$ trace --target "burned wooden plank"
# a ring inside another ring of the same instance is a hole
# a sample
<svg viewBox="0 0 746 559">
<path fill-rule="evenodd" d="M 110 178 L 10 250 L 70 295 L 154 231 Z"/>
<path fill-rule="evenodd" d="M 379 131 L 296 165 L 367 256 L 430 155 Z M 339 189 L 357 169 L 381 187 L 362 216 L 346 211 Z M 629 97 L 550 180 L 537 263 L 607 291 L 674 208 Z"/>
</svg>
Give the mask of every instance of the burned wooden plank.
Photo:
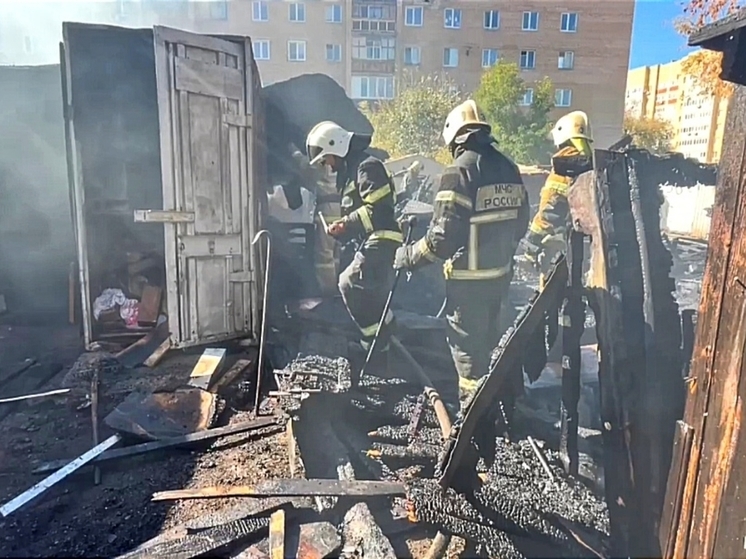
<svg viewBox="0 0 746 559">
<path fill-rule="evenodd" d="M 278 424 L 277 419 L 272 417 L 254 419 L 250 421 L 175 437 L 158 440 L 107 451 L 95 458 L 93 462 L 98 463 L 116 460 L 155 451 L 164 450 L 170 448 L 183 447 L 225 436 L 237 434 Z M 33 473 L 44 473 L 56 470 L 68 463 L 70 460 L 56 460 L 40 465 Z"/>
<path fill-rule="evenodd" d="M 340 549 L 341 539 L 337 530 L 330 522 L 305 522 L 296 529 L 286 530 L 285 559 L 321 559 L 336 556 L 332 554 Z M 269 542 L 267 538 L 236 555 L 236 559 L 252 559 L 269 558 Z"/>
<path fill-rule="evenodd" d="M 662 552 L 662 556 L 667 558 L 673 556 L 675 544 L 678 520 L 681 512 L 682 500 L 693 434 L 693 428 L 682 421 L 678 421 L 674 439 L 674 448 L 667 485 L 666 497 L 661 518 L 660 548 Z"/>
<path fill-rule="evenodd" d="M 158 286 L 146 285 L 143 290 L 142 296 L 138 308 L 138 326 L 155 326 L 159 317 L 160 313 L 162 293 L 162 289 Z"/>
<path fill-rule="evenodd" d="M 170 337 L 164 340 L 147 359 L 143 363 L 146 367 L 152 368 L 156 367 L 171 348 L 171 342 Z"/>
<path fill-rule="evenodd" d="M 315 497 L 319 496 L 334 497 L 353 497 L 357 498 L 385 496 L 398 496 L 405 495 L 405 485 L 396 482 L 344 480 L 306 479 L 296 479 L 294 480 L 277 480 L 261 482 L 252 486 L 225 486 L 157 492 L 152 497 L 152 501 L 232 497 L 272 497 L 277 496 L 300 497 Z"/>
<path fill-rule="evenodd" d="M 226 351 L 224 348 L 206 348 L 195 365 L 190 375 L 189 385 L 203 390 L 207 390 L 217 372 L 222 364 Z"/>
<path fill-rule="evenodd" d="M 285 559 L 285 511 L 281 509 L 272 514 L 270 518 L 269 536 L 270 559 Z"/>
<path fill-rule="evenodd" d="M 138 340 L 120 352 L 115 355 L 123 366 L 132 368 L 140 366 L 166 339 L 170 337 L 169 327 L 167 322 L 163 322 L 151 330 Z"/>
<path fill-rule="evenodd" d="M 97 456 L 113 446 L 121 440 L 121 436 L 117 434 L 110 437 L 71 462 L 66 466 L 44 479 L 28 490 L 0 507 L 0 514 L 5 518 L 34 499 L 64 479 L 77 470 L 93 460 Z"/>
<path fill-rule="evenodd" d="M 439 483 L 445 488 L 450 487 L 462 465 L 462 461 L 471 447 L 472 437 L 483 415 L 491 410 L 498 395 L 509 373 L 517 364 L 521 354 L 523 341 L 542 323 L 544 315 L 548 307 L 556 307 L 557 302 L 564 292 L 568 274 L 567 266 L 564 256 L 560 256 L 549 273 L 544 290 L 534 295 L 526 308 L 516 320 L 515 325 L 506 334 L 497 349 L 490 368 L 490 372 L 467 405 L 463 420 L 455 425 L 447 444 L 446 451 L 441 462 Z"/>
<path fill-rule="evenodd" d="M 209 392 L 218 393 L 223 389 L 232 383 L 248 369 L 255 361 L 250 359 L 239 359 L 234 364 L 234 365 L 212 383 L 209 388 Z"/>
<path fill-rule="evenodd" d="M 271 516 L 279 507 L 264 512 L 200 530 L 188 532 L 187 536 L 157 543 L 148 547 L 140 548 L 130 553 L 120 556 L 120 559 L 144 559 L 154 557 L 167 557 L 171 559 L 189 559 L 214 554 L 219 551 L 265 535 L 269 529 Z M 292 518 L 297 511 L 292 505 L 282 505 L 288 518 Z M 218 556 L 225 555 L 218 552 Z"/>
<path fill-rule="evenodd" d="M 6 372 L 0 372 L 0 386 L 3 386 L 10 382 L 33 366 L 37 364 L 37 359 L 26 359 L 23 363 L 17 365 Z"/>
<path fill-rule="evenodd" d="M 722 403 L 722 388 L 714 389 L 713 374 L 718 350 L 727 352 L 726 343 L 734 343 L 732 329 L 741 326 L 733 322 L 741 305 L 724 305 L 727 287 L 733 289 L 734 275 L 729 275 L 731 252 L 736 236 L 737 216 L 743 216 L 743 205 L 746 199 L 741 171 L 746 161 L 746 90 L 737 87 L 730 105 L 725 134 L 730 140 L 724 145 L 711 223 L 710 240 L 701 292 L 701 299 L 697 322 L 697 334 L 690 375 L 689 390 L 684 419 L 694 429 L 692 447 L 676 535 L 674 559 L 691 558 L 693 549 L 702 550 L 702 545 L 695 540 L 701 536 L 694 533 L 694 540 L 689 537 L 702 521 L 702 514 L 695 514 L 695 494 L 698 504 L 703 498 L 705 479 L 700 480 L 700 470 L 706 471 L 707 450 L 703 455 L 703 442 L 707 441 L 707 447 L 720 438 L 716 433 L 714 440 L 705 436 L 705 429 L 708 422 L 708 409 L 718 410 L 714 402 Z M 717 427 L 717 420 L 713 417 L 713 427 Z M 716 495 L 710 495 L 707 500 L 712 501 Z M 711 515 L 713 504 L 707 507 Z"/>
<path fill-rule="evenodd" d="M 58 363 L 41 364 L 37 363 L 24 370 L 22 375 L 17 376 L 14 381 L 3 387 L 5 393 L 15 394 L 17 396 L 23 396 L 33 391 L 41 389 L 48 382 L 58 373 L 63 369 L 62 365 Z M 0 408 L 0 421 L 17 410 L 20 402 L 10 403 Z"/>
<path fill-rule="evenodd" d="M 585 328 L 585 304 L 583 300 L 583 259 L 584 241 L 582 233 L 573 230 L 570 234 L 568 256 L 570 269 L 565 299 L 562 306 L 562 347 L 563 351 L 562 366 L 562 397 L 560 413 L 560 456 L 566 471 L 572 475 L 577 475 L 579 466 L 578 435 L 579 417 L 578 407 L 580 398 L 581 349 L 580 344 Z"/>
</svg>

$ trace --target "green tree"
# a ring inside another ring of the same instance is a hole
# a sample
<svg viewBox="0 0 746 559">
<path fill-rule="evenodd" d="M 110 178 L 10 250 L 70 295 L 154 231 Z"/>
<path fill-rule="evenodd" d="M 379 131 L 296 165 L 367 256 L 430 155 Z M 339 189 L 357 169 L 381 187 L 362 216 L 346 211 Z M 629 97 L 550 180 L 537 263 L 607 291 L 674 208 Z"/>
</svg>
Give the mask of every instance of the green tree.
<svg viewBox="0 0 746 559">
<path fill-rule="evenodd" d="M 624 133 L 630 135 L 633 139 L 633 144 L 657 154 L 664 153 L 670 150 L 671 144 L 673 137 L 673 130 L 670 124 L 666 121 L 661 120 L 636 117 L 627 113 L 624 118 Z"/>
<path fill-rule="evenodd" d="M 361 108 L 373 125 L 374 129 L 373 145 L 386 151 L 394 158 L 412 154 L 419 154 L 437 159 L 444 163 L 448 162 L 448 155 L 444 148 L 441 135 L 446 117 L 452 108 L 462 100 L 461 94 L 452 82 L 436 76 L 426 76 L 415 78 L 408 77 L 395 99 L 372 104 L 364 103 Z"/>
<path fill-rule="evenodd" d="M 482 74 L 479 86 L 474 94 L 474 98 L 488 121 L 493 126 L 493 135 L 498 142 L 501 150 L 518 162 L 524 164 L 535 164 L 548 163 L 553 148 L 548 136 L 552 125 L 549 119 L 549 113 L 554 105 L 554 87 L 547 77 L 533 85 L 533 98 L 530 106 L 520 106 L 528 87 L 520 75 L 519 65 L 500 60 L 496 64 Z"/>
</svg>

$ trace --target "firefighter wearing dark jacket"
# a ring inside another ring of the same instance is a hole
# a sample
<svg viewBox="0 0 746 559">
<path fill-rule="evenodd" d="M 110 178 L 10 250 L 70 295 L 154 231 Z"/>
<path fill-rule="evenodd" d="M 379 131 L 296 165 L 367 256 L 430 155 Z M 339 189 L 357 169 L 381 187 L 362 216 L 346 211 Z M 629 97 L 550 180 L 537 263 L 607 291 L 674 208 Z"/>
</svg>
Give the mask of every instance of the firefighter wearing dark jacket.
<svg viewBox="0 0 746 559">
<path fill-rule="evenodd" d="M 316 124 L 307 137 L 307 150 L 311 163 L 327 165 L 337 174 L 337 188 L 341 195 L 341 219 L 329 225 L 327 232 L 341 243 L 357 240 L 358 248 L 352 262 L 339 276 L 339 289 L 349 313 L 360 330 L 362 347 L 367 351 L 375 335 L 393 280 L 392 264 L 396 250 L 403 243 L 403 235 L 394 213 L 394 185 L 382 162 L 366 153 L 372 137 L 350 133 L 330 120 Z M 388 341 L 393 325 L 393 314 L 389 311 L 376 346 L 377 360 L 388 351 Z"/>
<path fill-rule="evenodd" d="M 528 234 L 522 244 L 528 259 L 540 264 L 541 260 L 550 261 L 555 253 L 564 251 L 569 210 L 567 195 L 569 187 L 579 175 L 593 168 L 593 156 L 590 144 L 593 140 L 590 134 L 587 114 L 581 111 L 574 111 L 560 118 L 550 133 L 558 151 L 552 156 L 552 170 L 541 190 L 539 208 L 530 225 Z"/>
<path fill-rule="evenodd" d="M 425 236 L 414 244 L 397 250 L 395 268 L 414 269 L 427 264 L 442 261 L 446 280 L 448 333 L 448 341 L 459 378 L 459 386 L 462 400 L 474 391 L 480 378 L 488 373 L 491 351 L 500 340 L 499 319 L 502 300 L 506 297 L 513 274 L 513 258 L 519 242 L 527 230 L 529 215 L 528 199 L 519 170 L 513 162 L 496 149 L 490 126 L 481 119 L 475 101 L 469 100 L 454 109 L 447 118 L 442 136 L 454 159 L 454 163 L 443 171 L 436 189 L 432 221 Z"/>
</svg>

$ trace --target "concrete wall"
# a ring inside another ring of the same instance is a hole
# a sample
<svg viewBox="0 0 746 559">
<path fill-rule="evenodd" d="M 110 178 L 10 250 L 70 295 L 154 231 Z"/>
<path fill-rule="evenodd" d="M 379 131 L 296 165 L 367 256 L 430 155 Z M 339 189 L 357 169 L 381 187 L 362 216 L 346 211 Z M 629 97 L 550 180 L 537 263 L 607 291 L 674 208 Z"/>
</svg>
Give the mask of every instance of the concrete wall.
<svg viewBox="0 0 746 559">
<path fill-rule="evenodd" d="M 30 67 L 0 67 L 0 288 L 5 294 L 10 311 L 59 311 L 67 308 L 67 288 L 68 266 L 75 258 L 74 244 L 68 192 L 59 65 Z"/>
</svg>

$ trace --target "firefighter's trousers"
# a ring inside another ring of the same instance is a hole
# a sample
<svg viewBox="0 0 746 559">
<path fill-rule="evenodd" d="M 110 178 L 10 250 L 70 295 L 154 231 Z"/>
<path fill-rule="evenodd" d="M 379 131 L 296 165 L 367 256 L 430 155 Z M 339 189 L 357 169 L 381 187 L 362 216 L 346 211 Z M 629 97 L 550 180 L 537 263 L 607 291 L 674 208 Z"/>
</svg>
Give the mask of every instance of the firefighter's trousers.
<svg viewBox="0 0 746 559">
<path fill-rule="evenodd" d="M 361 333 L 361 342 L 367 352 L 375 336 L 388 295 L 393 284 L 394 272 L 392 265 L 397 244 L 389 241 L 384 241 L 372 247 L 364 247 L 354 254 L 353 260 L 339 276 L 339 289 L 346 307 Z M 393 327 L 393 313 L 389 311 L 375 347 L 375 353 L 387 352 Z"/>
<path fill-rule="evenodd" d="M 512 277 L 512 273 L 498 279 L 484 280 L 449 280 L 446 284 L 447 301 L 446 316 L 448 323 L 447 338 L 456 370 L 459 376 L 459 386 L 462 397 L 466 397 L 476 389 L 478 381 L 489 372 L 491 353 L 498 343 L 502 335 L 500 318 L 502 305 L 507 296 Z"/>
</svg>

